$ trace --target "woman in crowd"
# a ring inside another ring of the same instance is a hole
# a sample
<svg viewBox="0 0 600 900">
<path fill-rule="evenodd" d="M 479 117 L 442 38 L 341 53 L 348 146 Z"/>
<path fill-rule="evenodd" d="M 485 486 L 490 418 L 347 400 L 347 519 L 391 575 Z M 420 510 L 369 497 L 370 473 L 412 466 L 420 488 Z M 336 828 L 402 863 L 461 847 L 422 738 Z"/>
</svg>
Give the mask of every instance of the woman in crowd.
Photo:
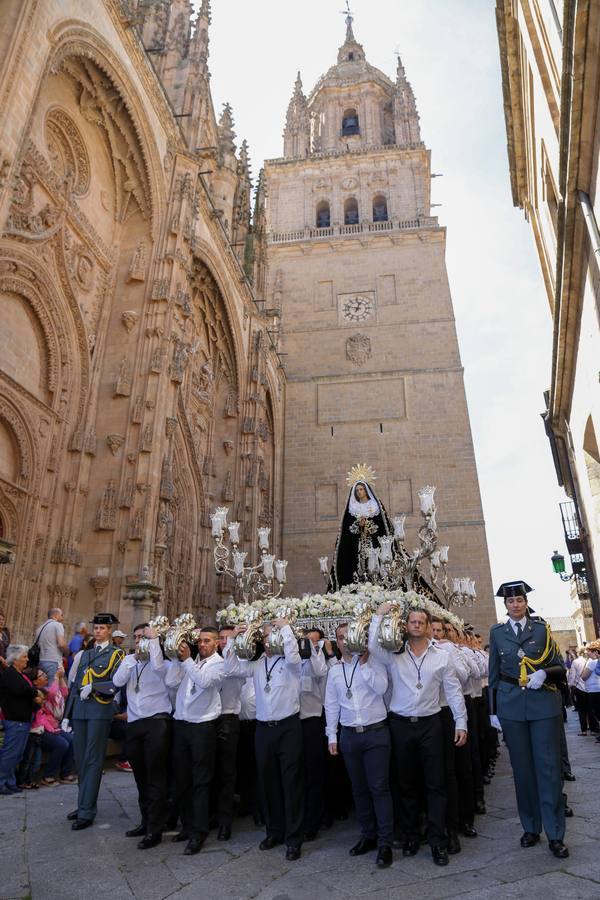
<svg viewBox="0 0 600 900">
<path fill-rule="evenodd" d="M 24 645 L 10 645 L 7 650 L 6 660 L 7 666 L 0 674 L 0 703 L 4 716 L 4 742 L 0 752 L 0 795 L 8 795 L 21 792 L 21 788 L 17 787 L 15 773 L 26 747 L 30 732 L 34 709 L 42 703 L 43 697 L 33 682 L 24 673 L 28 663 L 28 648 Z"/>
<path fill-rule="evenodd" d="M 52 683 L 46 692 L 43 704 L 38 711 L 35 717 L 34 724 L 36 728 L 42 727 L 41 742 L 42 750 L 47 753 L 42 784 L 47 786 L 54 785 L 59 781 L 63 783 L 73 783 L 77 780 L 74 774 L 74 764 L 73 733 L 61 731 L 61 724 L 64 714 L 65 703 L 68 691 L 65 681 L 65 674 L 63 666 L 59 667 Z"/>
</svg>

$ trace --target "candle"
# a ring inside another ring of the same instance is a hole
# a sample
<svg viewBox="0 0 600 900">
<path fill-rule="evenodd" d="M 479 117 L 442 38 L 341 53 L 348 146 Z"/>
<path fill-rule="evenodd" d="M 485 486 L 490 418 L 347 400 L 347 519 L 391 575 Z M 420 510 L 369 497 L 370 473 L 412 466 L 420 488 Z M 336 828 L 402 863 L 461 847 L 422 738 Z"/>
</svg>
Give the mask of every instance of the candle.
<svg viewBox="0 0 600 900">
<path fill-rule="evenodd" d="M 327 575 L 329 573 L 328 556 L 322 556 L 324 557 L 319 557 L 319 561 L 320 569 L 321 574 Z"/>
<path fill-rule="evenodd" d="M 380 557 L 381 562 L 386 562 L 391 561 L 393 557 L 392 550 L 393 538 L 390 536 L 379 537 L 380 549 Z"/>
<path fill-rule="evenodd" d="M 403 515 L 398 515 L 393 518 L 394 538 L 400 541 L 404 541 L 405 537 L 405 527 L 406 514 L 401 514 Z"/>
<path fill-rule="evenodd" d="M 431 514 L 435 511 L 434 495 L 436 487 L 427 485 L 419 489 L 418 493 L 421 511 L 426 516 Z"/>
<path fill-rule="evenodd" d="M 232 544 L 237 545 L 239 542 L 239 534 L 240 522 L 231 522 L 228 526 L 229 537 Z"/>
<path fill-rule="evenodd" d="M 369 572 L 374 572 L 378 569 L 379 563 L 379 548 L 372 547 L 369 551 L 368 562 L 368 568 Z"/>
<path fill-rule="evenodd" d="M 275 564 L 275 576 L 277 581 L 281 584 L 285 583 L 286 579 L 286 569 L 288 562 L 287 560 L 276 560 L 274 566 Z"/>
<path fill-rule="evenodd" d="M 263 572 L 266 578 L 272 579 L 274 572 L 273 568 L 273 564 L 275 559 L 274 555 L 265 554 L 262 558 Z"/>
<path fill-rule="evenodd" d="M 258 529 L 259 549 L 264 550 L 269 550 L 269 536 L 271 531 L 270 527 L 260 527 Z"/>
<path fill-rule="evenodd" d="M 239 577 L 243 574 L 244 570 L 244 564 L 247 553 L 246 551 L 232 550 L 232 555 L 234 571 L 234 575 Z"/>
<path fill-rule="evenodd" d="M 439 548 L 439 558 L 441 564 L 447 564 L 448 560 L 448 556 L 449 548 L 448 546 L 443 546 Z"/>
</svg>

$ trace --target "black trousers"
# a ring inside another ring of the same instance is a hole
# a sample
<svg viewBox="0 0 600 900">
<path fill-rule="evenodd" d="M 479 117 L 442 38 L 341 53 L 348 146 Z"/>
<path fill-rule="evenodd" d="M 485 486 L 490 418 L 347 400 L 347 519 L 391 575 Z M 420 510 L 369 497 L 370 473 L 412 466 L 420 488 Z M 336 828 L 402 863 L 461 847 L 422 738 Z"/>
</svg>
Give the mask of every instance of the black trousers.
<svg viewBox="0 0 600 900">
<path fill-rule="evenodd" d="M 260 788 L 264 803 L 267 836 L 279 840 L 284 840 L 288 846 L 297 847 L 301 845 L 304 807 L 304 789 L 302 747 L 302 729 L 298 714 L 282 720 L 279 724 L 271 725 L 257 721 L 255 739 L 257 769 Z"/>
<path fill-rule="evenodd" d="M 377 837 L 378 847 L 391 847 L 393 838 L 394 815 L 389 782 L 389 773 L 391 753 L 391 742 L 389 730 L 386 723 L 382 728 L 359 733 L 349 728 L 341 727 L 340 749 L 350 778 L 355 806 L 362 837 L 373 839 Z"/>
<path fill-rule="evenodd" d="M 419 779 L 421 773 L 425 789 L 427 812 L 427 835 L 430 846 L 445 847 L 446 794 L 444 764 L 444 742 L 441 716 L 439 713 L 414 722 L 391 715 L 389 719 L 393 753 L 400 792 L 400 804 L 402 815 L 402 831 L 405 838 L 418 841 L 420 837 L 419 826 L 420 798 Z"/>
<path fill-rule="evenodd" d="M 183 829 L 190 837 L 202 837 L 209 832 L 209 810 L 211 785 L 214 775 L 216 747 L 216 720 L 202 723 L 191 723 L 175 719 L 174 726 L 174 760 L 178 803 Z"/>
<path fill-rule="evenodd" d="M 574 695 L 575 703 L 579 719 L 581 732 L 585 731 L 598 732 L 599 728 L 598 718 L 594 712 L 592 694 L 581 690 L 575 687 Z"/>
<path fill-rule="evenodd" d="M 172 730 L 172 720 L 168 717 L 162 718 L 148 717 L 127 723 L 126 738 L 126 750 L 127 758 L 132 767 L 138 791 L 138 799 L 141 815 L 142 823 L 150 834 L 162 833 L 167 812 L 168 783 L 169 771 L 168 765 Z"/>
<path fill-rule="evenodd" d="M 454 747 L 455 771 L 458 789 L 458 813 L 460 826 L 473 825 L 475 816 L 475 798 L 472 765 L 470 739 L 461 747 Z"/>
<path fill-rule="evenodd" d="M 476 698 L 466 695 L 465 702 L 467 713 L 467 723 L 469 739 L 466 746 L 470 749 L 474 794 L 476 801 L 484 802 L 484 794 L 483 771 L 481 763 L 479 744 L 480 720 L 481 706 L 475 702 Z"/>
<path fill-rule="evenodd" d="M 237 714 L 224 714 L 218 718 L 216 728 L 216 735 L 217 743 L 214 788 L 216 815 L 219 826 L 226 826 L 231 827 L 234 816 L 234 803 L 237 768 L 237 760 L 240 731 L 240 722 Z"/>
<path fill-rule="evenodd" d="M 455 759 L 455 721 L 450 708 L 446 706 L 442 708 L 441 713 L 444 741 L 444 768 L 447 799 L 446 818 L 447 831 L 456 833 L 459 828 L 459 798 Z"/>
<path fill-rule="evenodd" d="M 255 742 L 256 720 L 240 720 L 240 732 L 237 759 L 237 781 L 236 785 L 240 800 L 239 815 L 245 815 L 250 814 L 256 817 L 263 816 L 257 785 L 257 771 L 255 749 Z"/>
<path fill-rule="evenodd" d="M 320 827 L 323 814 L 323 800 L 325 781 L 326 747 L 323 720 L 319 715 L 301 720 L 303 744 L 304 774 L 305 794 L 303 831 L 308 833 L 317 831 Z"/>
</svg>

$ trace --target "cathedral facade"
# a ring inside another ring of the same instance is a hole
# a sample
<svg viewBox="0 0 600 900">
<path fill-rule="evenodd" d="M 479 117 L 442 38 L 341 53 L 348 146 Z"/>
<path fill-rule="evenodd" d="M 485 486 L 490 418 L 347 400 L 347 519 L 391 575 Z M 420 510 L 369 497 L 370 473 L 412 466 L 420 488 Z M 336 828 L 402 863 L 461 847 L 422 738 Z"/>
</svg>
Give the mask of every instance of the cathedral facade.
<svg viewBox="0 0 600 900">
<path fill-rule="evenodd" d="M 253 201 L 247 145 L 236 145 L 232 110 L 214 111 L 208 82 L 210 0 L 194 8 L 190 0 L 4 0 L 0 50 L 0 555 L 0 603 L 15 634 L 27 636 L 49 606 L 61 606 L 71 623 L 102 607 L 114 611 L 126 627 L 148 618 L 160 603 L 167 616 L 186 609 L 208 617 L 230 591 L 214 574 L 209 513 L 216 504 L 226 505 L 241 524 L 242 549 L 254 554 L 256 527 L 270 526 L 273 552 L 289 559 L 289 594 L 321 588 L 316 558 L 332 549 L 344 500 L 345 471 L 360 460 L 378 471 L 378 491 L 390 513 L 405 512 L 413 534 L 419 523 L 416 489 L 423 483 L 436 483 L 441 527 L 451 546 L 452 573 L 476 578 L 481 600 L 475 620 L 492 619 L 491 588 L 483 519 L 444 255 L 445 231 L 429 213 L 430 156 L 422 141 L 413 93 L 400 64 L 395 82 L 368 64 L 350 24 L 336 64 L 306 98 L 299 79 L 288 111 L 283 158 L 267 161 Z"/>
</svg>

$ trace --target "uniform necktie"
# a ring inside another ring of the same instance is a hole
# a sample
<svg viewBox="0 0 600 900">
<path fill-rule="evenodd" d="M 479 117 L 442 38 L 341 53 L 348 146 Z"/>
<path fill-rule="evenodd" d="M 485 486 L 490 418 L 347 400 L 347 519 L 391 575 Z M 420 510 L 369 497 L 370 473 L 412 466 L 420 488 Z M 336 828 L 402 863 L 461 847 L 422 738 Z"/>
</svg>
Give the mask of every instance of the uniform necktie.
<svg viewBox="0 0 600 900">
<path fill-rule="evenodd" d="M 516 631 L 517 639 L 520 640 L 522 633 L 522 626 L 520 622 L 517 622 L 516 627 Z"/>
</svg>

